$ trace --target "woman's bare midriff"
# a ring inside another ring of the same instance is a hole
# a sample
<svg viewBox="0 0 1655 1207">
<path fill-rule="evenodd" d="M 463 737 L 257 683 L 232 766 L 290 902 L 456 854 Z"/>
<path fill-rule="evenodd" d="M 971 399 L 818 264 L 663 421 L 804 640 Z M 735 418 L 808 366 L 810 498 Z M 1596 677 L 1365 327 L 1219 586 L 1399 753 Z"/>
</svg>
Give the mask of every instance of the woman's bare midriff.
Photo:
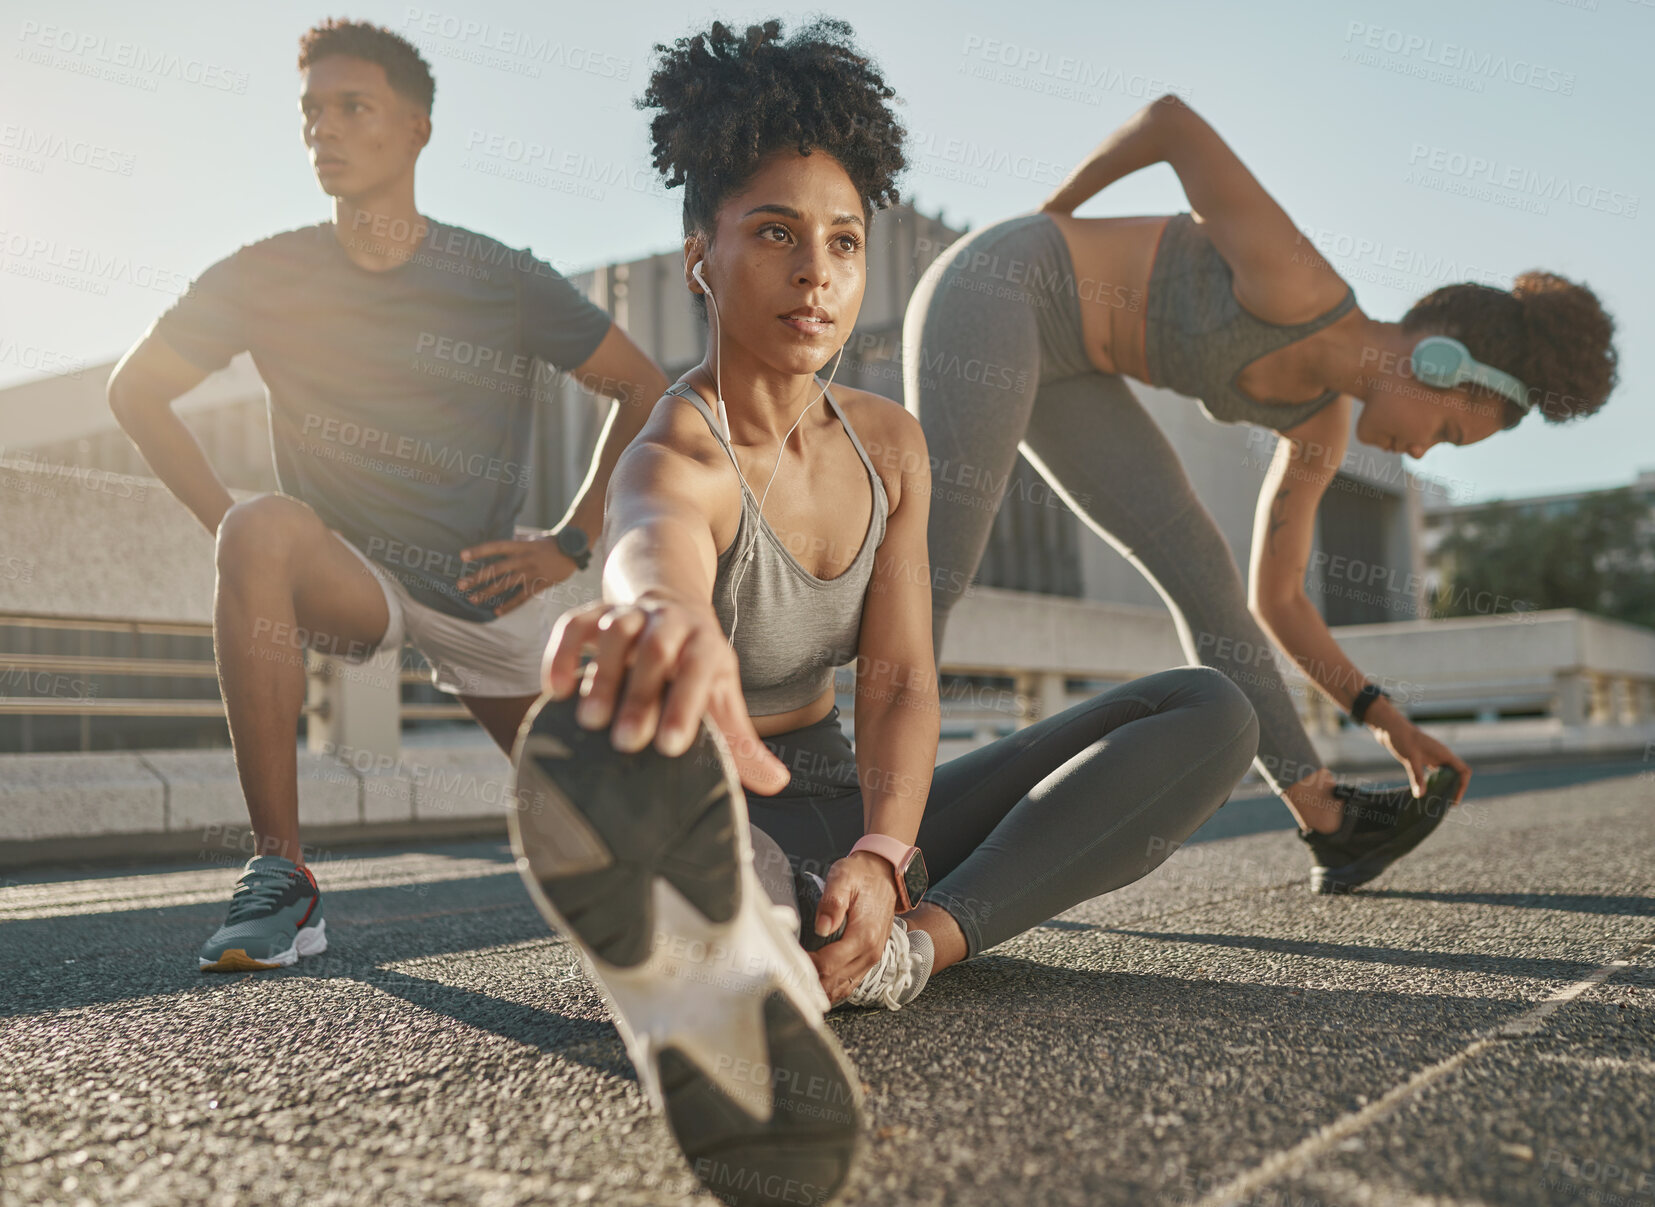
<svg viewBox="0 0 1655 1207">
<path fill-rule="evenodd" d="M 1082 319 L 1082 333 L 1089 359 L 1100 372 L 1117 373 L 1141 380 L 1147 380 L 1144 346 L 1144 327 L 1148 286 L 1159 241 L 1168 216 L 1160 215 L 1107 218 L 1080 218 L 1053 213 L 1052 218 L 1065 239 L 1074 269 Z"/>
<path fill-rule="evenodd" d="M 831 712 L 834 702 L 834 692 L 830 689 L 811 702 L 796 709 L 783 713 L 769 714 L 752 718 L 756 732 L 763 738 L 787 732 L 819 721 Z"/>
</svg>

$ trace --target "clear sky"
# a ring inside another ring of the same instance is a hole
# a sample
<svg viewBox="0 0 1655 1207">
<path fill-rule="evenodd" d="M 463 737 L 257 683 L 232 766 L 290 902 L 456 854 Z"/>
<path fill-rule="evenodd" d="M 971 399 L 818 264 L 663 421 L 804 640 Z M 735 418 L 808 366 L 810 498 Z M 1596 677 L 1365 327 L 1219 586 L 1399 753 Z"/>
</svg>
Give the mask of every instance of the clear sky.
<svg viewBox="0 0 1655 1207">
<path fill-rule="evenodd" d="M 913 154 L 905 191 L 922 210 L 975 226 L 1030 209 L 1108 131 L 1160 90 L 1178 90 L 1221 132 L 1378 318 L 1394 318 L 1436 285 L 1467 278 L 1503 284 L 1525 268 L 1545 267 L 1593 285 L 1619 322 L 1622 386 L 1599 417 L 1559 430 L 1533 420 L 1471 449 L 1436 449 L 1420 467 L 1459 483 L 1458 496 L 1483 498 L 1622 483 L 1655 464 L 1655 372 L 1644 349 L 1655 311 L 1647 279 L 1655 261 L 1655 158 L 1650 152 L 1655 0 L 1156 0 L 1141 2 L 838 0 L 832 13 L 850 21 L 899 94 Z M 776 15 L 792 26 L 815 10 L 654 2 L 542 5 L 521 0 L 248 5 L 0 0 L 0 385 L 117 356 L 201 269 L 245 243 L 330 216 L 300 140 L 294 60 L 301 30 L 329 14 L 378 21 L 416 41 L 437 75 L 433 139 L 419 163 L 421 212 L 528 247 L 565 271 L 662 250 L 679 242 L 679 197 L 656 186 L 647 164 L 646 116 L 631 105 L 647 78 L 652 45 L 705 27 L 715 16 L 743 23 Z M 1171 169 L 1159 165 L 1113 186 L 1079 211 L 1084 217 L 1187 209 Z"/>
</svg>

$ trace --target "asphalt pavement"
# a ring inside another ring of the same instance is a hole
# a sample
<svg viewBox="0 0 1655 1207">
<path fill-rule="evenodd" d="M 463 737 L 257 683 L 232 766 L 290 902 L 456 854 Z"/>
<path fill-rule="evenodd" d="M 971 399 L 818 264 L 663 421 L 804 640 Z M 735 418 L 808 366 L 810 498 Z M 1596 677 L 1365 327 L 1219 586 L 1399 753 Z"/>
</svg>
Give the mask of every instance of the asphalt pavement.
<svg viewBox="0 0 1655 1207">
<path fill-rule="evenodd" d="M 866 1149 L 845 1204 L 1470 1205 L 1568 1204 L 1655 1207 L 1655 768 L 1635 762 L 1490 770 L 1431 839 L 1368 890 L 1338 898 L 1308 894 L 1306 853 L 1272 798 L 1236 798 L 1157 872 L 941 974 L 908 1009 L 830 1016 L 867 1089 Z M 0 1203 L 11 1204 L 639 1204 L 708 1203 L 644 1099 L 604 1008 L 573 955 L 532 910 L 503 842 L 324 853 L 314 864 L 324 891 L 331 950 L 281 973 L 200 975 L 194 949 L 220 923 L 242 853 L 210 848 L 188 866 L 37 870 L 0 882 Z"/>
</svg>

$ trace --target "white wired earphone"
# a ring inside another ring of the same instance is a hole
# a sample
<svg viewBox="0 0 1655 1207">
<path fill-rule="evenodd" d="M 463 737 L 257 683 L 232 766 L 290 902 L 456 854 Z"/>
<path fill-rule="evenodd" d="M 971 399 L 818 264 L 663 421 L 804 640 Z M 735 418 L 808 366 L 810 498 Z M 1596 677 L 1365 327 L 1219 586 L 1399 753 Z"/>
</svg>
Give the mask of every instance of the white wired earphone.
<svg viewBox="0 0 1655 1207">
<path fill-rule="evenodd" d="M 691 275 L 698 282 L 713 305 L 715 321 L 718 325 L 715 347 L 715 389 L 719 416 L 727 442 L 733 442 L 726 407 L 722 397 L 721 376 L 721 349 L 722 325 L 715 297 L 703 275 L 702 260 L 698 259 L 691 268 Z M 763 523 L 762 509 L 777 472 L 787 441 L 807 412 L 826 395 L 842 358 L 844 347 L 842 343 L 827 382 L 819 393 L 800 413 L 780 443 L 775 464 L 759 501 L 759 522 Z M 728 642 L 732 645 L 739 617 L 739 586 L 747 565 L 745 559 L 738 568 L 738 574 L 731 590 L 732 619 Z M 744 485 L 748 485 L 734 457 L 732 447 L 731 458 Z M 754 546 L 750 541 L 748 559 Z"/>
</svg>

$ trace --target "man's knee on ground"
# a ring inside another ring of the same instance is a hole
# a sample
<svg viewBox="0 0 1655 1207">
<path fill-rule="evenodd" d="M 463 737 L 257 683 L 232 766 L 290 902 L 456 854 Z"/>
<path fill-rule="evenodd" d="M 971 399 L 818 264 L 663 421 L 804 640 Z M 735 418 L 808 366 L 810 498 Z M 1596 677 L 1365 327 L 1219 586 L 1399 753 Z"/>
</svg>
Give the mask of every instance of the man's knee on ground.
<svg viewBox="0 0 1655 1207">
<path fill-rule="evenodd" d="M 315 539 L 327 531 L 319 517 L 309 507 L 290 497 L 266 493 L 237 502 L 225 513 L 218 530 L 215 549 L 215 564 L 220 576 L 238 577 L 248 573 L 270 574 L 275 566 L 282 564 L 296 546 L 307 539 Z"/>
</svg>

